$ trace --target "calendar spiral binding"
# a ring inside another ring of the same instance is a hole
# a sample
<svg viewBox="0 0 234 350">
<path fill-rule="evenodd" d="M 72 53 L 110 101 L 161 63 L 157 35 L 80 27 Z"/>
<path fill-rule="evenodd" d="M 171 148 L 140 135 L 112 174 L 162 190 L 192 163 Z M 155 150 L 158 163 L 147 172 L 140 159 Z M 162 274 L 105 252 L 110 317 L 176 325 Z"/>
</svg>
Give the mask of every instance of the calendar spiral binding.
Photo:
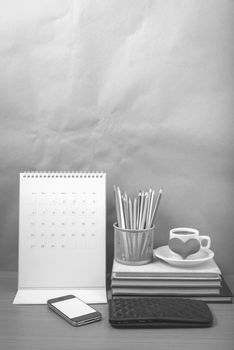
<svg viewBox="0 0 234 350">
<path fill-rule="evenodd" d="M 107 173 L 96 171 L 87 172 L 83 171 L 81 172 L 75 171 L 49 171 L 43 172 L 45 171 L 26 171 L 19 174 L 24 178 L 103 178 L 106 174 Z"/>
</svg>

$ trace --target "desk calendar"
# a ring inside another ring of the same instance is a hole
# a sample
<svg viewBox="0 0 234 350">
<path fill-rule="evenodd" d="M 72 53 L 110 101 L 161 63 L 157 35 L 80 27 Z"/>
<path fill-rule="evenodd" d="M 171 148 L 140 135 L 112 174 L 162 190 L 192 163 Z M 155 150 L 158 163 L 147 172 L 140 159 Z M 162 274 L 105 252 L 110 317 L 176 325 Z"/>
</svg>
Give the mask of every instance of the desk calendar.
<svg viewBox="0 0 234 350">
<path fill-rule="evenodd" d="M 45 303 L 48 299 L 72 293 L 88 303 L 106 303 L 106 173 L 60 173 L 52 172 L 50 173 L 20 173 L 19 237 L 18 291 L 14 300 L 14 304 L 36 304 Z"/>
</svg>

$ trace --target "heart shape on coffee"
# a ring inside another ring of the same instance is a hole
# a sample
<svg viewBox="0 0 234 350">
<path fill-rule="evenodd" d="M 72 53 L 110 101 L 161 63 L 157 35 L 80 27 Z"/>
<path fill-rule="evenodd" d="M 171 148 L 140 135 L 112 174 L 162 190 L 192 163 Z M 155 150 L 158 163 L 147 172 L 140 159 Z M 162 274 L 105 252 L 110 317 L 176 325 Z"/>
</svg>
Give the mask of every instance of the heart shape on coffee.
<svg viewBox="0 0 234 350">
<path fill-rule="evenodd" d="M 178 238 L 173 238 L 169 240 L 169 248 L 174 252 L 178 254 L 184 259 L 186 259 L 186 257 L 192 254 L 194 254 L 200 250 L 200 242 L 196 239 L 193 238 L 188 240 L 185 242 Z"/>
</svg>

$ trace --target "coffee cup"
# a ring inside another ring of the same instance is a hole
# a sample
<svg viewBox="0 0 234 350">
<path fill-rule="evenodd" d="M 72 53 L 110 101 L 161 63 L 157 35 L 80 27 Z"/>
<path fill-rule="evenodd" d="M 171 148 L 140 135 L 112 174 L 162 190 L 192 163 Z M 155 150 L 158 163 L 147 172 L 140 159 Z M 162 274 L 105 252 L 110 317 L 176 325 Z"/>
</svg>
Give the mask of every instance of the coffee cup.
<svg viewBox="0 0 234 350">
<path fill-rule="evenodd" d="M 179 227 L 181 228 L 174 228 L 170 230 L 169 237 L 169 248 L 173 253 L 177 253 L 178 254 L 184 259 L 186 259 L 189 255 L 197 253 L 202 248 L 210 248 L 211 240 L 209 236 L 200 235 L 198 230 L 196 229 L 184 227 Z"/>
</svg>

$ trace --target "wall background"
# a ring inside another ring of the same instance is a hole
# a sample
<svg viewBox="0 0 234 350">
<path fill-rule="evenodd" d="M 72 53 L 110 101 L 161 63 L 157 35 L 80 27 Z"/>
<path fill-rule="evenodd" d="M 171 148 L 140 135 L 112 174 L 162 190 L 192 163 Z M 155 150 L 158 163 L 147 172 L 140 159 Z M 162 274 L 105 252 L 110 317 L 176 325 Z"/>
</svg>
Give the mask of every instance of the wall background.
<svg viewBox="0 0 234 350">
<path fill-rule="evenodd" d="M 17 270 L 18 218 L 18 172 L 26 170 L 102 170 L 108 173 L 107 196 L 107 242 L 108 270 L 111 266 L 113 246 L 112 224 L 115 220 L 113 187 L 115 183 L 133 195 L 141 188 L 151 187 L 158 189 L 163 185 L 164 191 L 157 223 L 156 246 L 166 244 L 170 227 L 187 226 L 199 228 L 201 233 L 210 235 L 217 261 L 224 273 L 234 273 L 233 255 L 234 245 L 234 209 L 233 114 L 233 32 L 234 2 L 229 0 L 179 0 L 138 0 L 77 0 L 9 1 L 0 2 L 0 221 L 0 270 Z"/>
</svg>

